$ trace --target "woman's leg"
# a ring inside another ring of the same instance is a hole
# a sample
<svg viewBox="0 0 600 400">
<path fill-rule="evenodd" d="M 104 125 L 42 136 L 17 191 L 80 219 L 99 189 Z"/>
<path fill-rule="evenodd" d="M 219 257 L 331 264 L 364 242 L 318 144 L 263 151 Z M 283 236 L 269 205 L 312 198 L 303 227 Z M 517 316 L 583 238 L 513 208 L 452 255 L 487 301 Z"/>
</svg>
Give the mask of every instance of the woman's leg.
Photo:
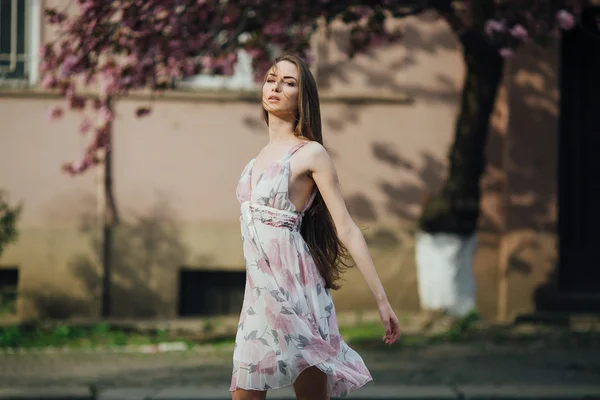
<svg viewBox="0 0 600 400">
<path fill-rule="evenodd" d="M 327 375 L 317 368 L 313 366 L 306 369 L 300 374 L 294 383 L 294 388 L 297 400 L 328 400 Z"/>
<path fill-rule="evenodd" d="M 266 398 L 267 391 L 243 390 L 245 389 L 236 389 L 232 394 L 232 400 L 265 400 Z"/>
</svg>

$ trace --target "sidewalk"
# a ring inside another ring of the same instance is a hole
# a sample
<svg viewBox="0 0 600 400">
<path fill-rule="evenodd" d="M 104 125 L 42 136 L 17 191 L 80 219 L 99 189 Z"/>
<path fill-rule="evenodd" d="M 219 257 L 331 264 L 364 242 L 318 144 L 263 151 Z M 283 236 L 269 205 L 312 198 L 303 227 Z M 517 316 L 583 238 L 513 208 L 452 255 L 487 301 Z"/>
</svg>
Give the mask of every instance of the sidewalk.
<svg viewBox="0 0 600 400">
<path fill-rule="evenodd" d="M 348 398 L 356 400 L 411 399 L 427 400 L 470 399 L 528 399 L 600 399 L 600 332 L 589 330 L 571 332 L 561 328 L 554 329 L 523 326 L 516 329 L 510 337 L 503 336 L 494 331 L 485 332 L 456 341 L 446 340 L 424 344 L 384 346 L 379 342 L 349 343 L 360 353 L 375 380 Z M 141 352 L 122 353 L 109 351 L 27 352 L 0 353 L 0 400 L 56 399 L 95 400 L 152 400 L 231 399 L 228 391 L 231 369 L 232 349 L 228 346 L 223 347 L 206 345 L 192 350 L 148 354 Z M 291 388 L 269 392 L 268 400 L 294 399 Z"/>
<path fill-rule="evenodd" d="M 489 399 L 501 400 L 505 399 L 516 400 L 551 400 L 600 399 L 600 382 L 598 385 L 578 386 L 477 386 L 467 385 L 455 387 L 443 386 L 433 386 L 427 387 L 398 385 L 394 386 L 379 386 L 372 384 L 347 397 L 354 400 L 443 400 L 466 399 L 480 400 Z M 226 388 L 190 387 L 172 387 L 148 389 L 138 388 L 128 388 L 110 389 L 100 392 L 94 396 L 87 387 L 32 389 L 0 389 L 0 400 L 32 400 L 36 399 L 75 400 L 227 400 L 232 399 Z M 288 400 L 295 399 L 293 391 L 289 388 L 271 391 L 268 396 L 268 400 Z"/>
</svg>

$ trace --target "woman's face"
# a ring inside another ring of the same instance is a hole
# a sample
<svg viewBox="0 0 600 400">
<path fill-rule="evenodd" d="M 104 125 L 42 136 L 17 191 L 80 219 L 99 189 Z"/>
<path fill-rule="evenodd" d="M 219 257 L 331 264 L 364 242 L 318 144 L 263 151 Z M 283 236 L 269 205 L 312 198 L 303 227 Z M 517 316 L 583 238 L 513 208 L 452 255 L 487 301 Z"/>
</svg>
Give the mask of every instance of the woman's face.
<svg viewBox="0 0 600 400">
<path fill-rule="evenodd" d="M 288 61 L 281 61 L 276 64 L 276 67 L 272 68 L 267 75 L 266 80 L 263 86 L 262 97 L 263 106 L 266 111 L 275 115 L 295 115 L 298 107 L 299 79 L 299 73 L 296 65 Z"/>
</svg>

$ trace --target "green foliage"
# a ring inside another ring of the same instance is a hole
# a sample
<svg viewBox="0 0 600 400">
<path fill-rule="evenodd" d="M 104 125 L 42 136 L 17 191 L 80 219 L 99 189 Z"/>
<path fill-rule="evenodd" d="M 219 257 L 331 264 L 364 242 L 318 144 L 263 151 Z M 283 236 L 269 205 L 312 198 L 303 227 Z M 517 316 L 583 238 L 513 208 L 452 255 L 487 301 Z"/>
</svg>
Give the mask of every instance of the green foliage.
<svg viewBox="0 0 600 400">
<path fill-rule="evenodd" d="M 222 336 L 218 337 L 197 335 L 193 338 L 189 338 L 189 334 L 177 333 L 170 330 L 161 328 L 155 329 L 115 326 L 105 321 L 94 324 L 79 325 L 67 323 L 47 323 L 39 321 L 6 326 L 0 326 L 0 348 L 27 348 L 60 347 L 77 348 L 111 348 L 129 346 L 154 346 L 165 343 L 184 343 L 188 348 L 196 344 L 205 343 L 225 347 L 233 345 L 233 336 Z"/>
<path fill-rule="evenodd" d="M 0 327 L 0 348 L 35 348 L 52 346 L 57 347 L 72 347 L 79 348 L 105 346 L 105 347 L 122 346 L 133 344 L 152 344 L 165 339 L 164 333 L 159 331 L 146 334 L 127 329 L 112 327 L 107 322 L 103 322 L 89 326 L 78 326 L 64 323 L 58 324 L 47 324 L 37 323 Z"/>
</svg>

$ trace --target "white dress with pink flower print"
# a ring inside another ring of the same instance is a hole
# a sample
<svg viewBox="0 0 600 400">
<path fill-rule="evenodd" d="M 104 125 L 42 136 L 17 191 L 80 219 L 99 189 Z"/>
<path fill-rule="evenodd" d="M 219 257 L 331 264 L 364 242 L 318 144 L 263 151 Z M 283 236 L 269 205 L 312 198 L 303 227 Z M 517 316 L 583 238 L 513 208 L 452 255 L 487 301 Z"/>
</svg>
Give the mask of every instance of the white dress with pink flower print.
<svg viewBox="0 0 600 400">
<path fill-rule="evenodd" d="M 302 142 L 291 149 L 283 159 L 271 165 L 259 176 L 254 188 L 250 180 L 255 158 L 244 169 L 237 187 L 236 194 L 241 206 L 241 228 L 247 280 L 233 357 L 233 371 L 230 391 L 240 388 L 248 390 L 269 390 L 291 385 L 302 371 L 311 366 L 315 366 L 328 375 L 329 395 L 342 397 L 369 382 L 372 378 L 361 357 L 342 340 L 339 333 L 333 301 L 299 231 L 303 216 L 314 200 L 315 191 L 302 212 L 298 212 L 288 197 L 288 185 L 290 174 L 290 158 L 308 142 Z"/>
</svg>

